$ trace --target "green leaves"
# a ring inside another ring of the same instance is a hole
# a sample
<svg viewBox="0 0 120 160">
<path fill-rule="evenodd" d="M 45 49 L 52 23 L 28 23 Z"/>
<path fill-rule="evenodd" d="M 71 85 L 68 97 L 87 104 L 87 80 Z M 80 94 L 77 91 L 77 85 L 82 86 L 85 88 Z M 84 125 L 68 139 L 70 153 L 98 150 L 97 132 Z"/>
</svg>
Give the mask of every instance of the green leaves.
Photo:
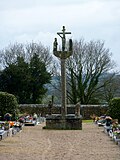
<svg viewBox="0 0 120 160">
<path fill-rule="evenodd" d="M 17 60 L 15 63 L 11 64 L 2 71 L 0 75 L 0 87 L 1 91 L 6 91 L 15 95 L 20 103 L 37 103 L 41 102 L 43 97 L 47 90 L 44 88 L 44 84 L 49 83 L 51 78 L 51 77 L 50 73 L 47 72 L 45 64 L 39 57 L 37 54 L 35 54 L 31 57 L 30 62 L 30 63 L 25 62 L 24 57 L 19 57 L 18 55 Z"/>
<path fill-rule="evenodd" d="M 0 113 L 3 118 L 5 114 L 8 113 L 12 114 L 14 118 L 16 117 L 14 117 L 18 109 L 18 104 L 17 100 L 15 96 L 6 92 L 0 92 L 0 112 L 2 113 Z"/>
<path fill-rule="evenodd" d="M 108 113 L 113 119 L 118 119 L 120 123 L 120 97 L 117 98 L 113 98 L 110 103 Z"/>
</svg>

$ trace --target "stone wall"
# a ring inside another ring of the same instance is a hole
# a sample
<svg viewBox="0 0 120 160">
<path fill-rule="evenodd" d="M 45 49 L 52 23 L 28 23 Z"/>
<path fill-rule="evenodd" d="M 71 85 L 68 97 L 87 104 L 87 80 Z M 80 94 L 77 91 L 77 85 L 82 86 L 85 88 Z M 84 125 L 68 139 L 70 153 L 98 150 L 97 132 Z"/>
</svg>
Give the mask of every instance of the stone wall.
<svg viewBox="0 0 120 160">
<path fill-rule="evenodd" d="M 106 114 L 106 112 L 108 108 L 108 106 L 102 105 L 81 105 L 80 112 L 84 120 L 85 119 L 90 119 L 90 116 L 94 114 L 98 116 L 100 116 L 104 114 Z M 41 114 L 43 116 L 47 116 L 45 115 L 49 114 L 49 110 L 48 105 L 42 104 L 22 104 L 18 105 L 20 106 L 20 112 L 25 113 L 33 114 L 34 113 Z M 60 114 L 61 112 L 61 106 L 59 105 L 54 105 L 52 109 L 52 114 Z M 67 105 L 67 113 L 70 114 L 75 114 L 75 105 Z"/>
<path fill-rule="evenodd" d="M 82 130 L 82 116 L 77 117 L 74 115 L 69 114 L 67 115 L 63 118 L 62 115 L 50 115 L 46 117 L 46 124 L 45 129 L 58 129 L 62 130 L 60 129 L 71 130 Z"/>
</svg>

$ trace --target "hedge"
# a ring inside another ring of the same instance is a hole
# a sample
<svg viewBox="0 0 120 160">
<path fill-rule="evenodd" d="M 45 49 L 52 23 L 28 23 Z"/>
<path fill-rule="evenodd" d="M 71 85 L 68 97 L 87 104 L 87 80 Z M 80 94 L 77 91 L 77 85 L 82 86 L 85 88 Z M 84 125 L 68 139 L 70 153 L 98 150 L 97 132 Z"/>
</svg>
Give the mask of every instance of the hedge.
<svg viewBox="0 0 120 160">
<path fill-rule="evenodd" d="M 1 119 L 3 119 L 5 114 L 8 113 L 10 113 L 12 115 L 12 119 L 16 119 L 15 118 L 18 112 L 18 103 L 16 97 L 12 94 L 10 94 L 6 92 L 0 92 L 0 113 Z"/>
<path fill-rule="evenodd" d="M 120 121 L 120 97 L 116 98 L 113 98 L 110 103 L 108 113 L 113 119 L 118 119 L 119 123 Z"/>
</svg>

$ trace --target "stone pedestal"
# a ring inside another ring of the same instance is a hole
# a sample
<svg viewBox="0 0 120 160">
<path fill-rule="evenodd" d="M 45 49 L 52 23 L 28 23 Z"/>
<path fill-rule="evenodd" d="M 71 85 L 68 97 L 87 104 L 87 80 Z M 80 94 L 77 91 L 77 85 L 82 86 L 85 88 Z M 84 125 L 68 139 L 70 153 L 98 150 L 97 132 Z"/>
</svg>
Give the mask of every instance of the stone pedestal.
<svg viewBox="0 0 120 160">
<path fill-rule="evenodd" d="M 67 100 L 66 95 L 66 59 L 70 57 L 72 55 L 73 49 L 72 39 L 69 40 L 69 48 L 67 51 L 66 42 L 66 34 L 71 34 L 71 32 L 66 32 L 65 26 L 63 26 L 62 32 L 57 32 L 57 33 L 60 37 L 62 40 L 62 51 L 58 51 L 57 49 L 58 43 L 57 44 L 57 39 L 56 37 L 53 46 L 53 54 L 57 57 L 61 59 L 61 101 L 62 99 L 61 104 L 62 108 L 61 109 L 61 115 L 51 115 L 46 118 L 46 129 L 71 129 L 69 130 L 76 129 L 74 130 L 78 129 L 81 130 L 82 128 L 82 118 L 78 112 L 78 111 L 80 112 L 80 105 L 77 105 L 77 113 L 78 114 L 74 115 L 67 114 L 67 110 L 66 101 Z"/>
<path fill-rule="evenodd" d="M 81 114 L 79 117 L 77 117 L 73 114 L 68 114 L 64 117 L 61 116 L 63 115 L 51 115 L 47 117 L 46 118 L 46 126 L 43 128 L 48 129 L 58 129 L 63 130 L 61 129 L 66 130 L 64 129 L 69 130 L 82 130 L 82 118 Z"/>
</svg>

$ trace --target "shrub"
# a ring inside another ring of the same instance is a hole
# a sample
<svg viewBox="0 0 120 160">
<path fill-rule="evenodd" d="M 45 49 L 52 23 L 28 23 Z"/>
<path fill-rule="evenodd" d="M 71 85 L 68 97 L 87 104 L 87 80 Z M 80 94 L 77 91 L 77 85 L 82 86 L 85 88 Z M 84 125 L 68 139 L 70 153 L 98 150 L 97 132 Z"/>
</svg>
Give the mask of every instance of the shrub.
<svg viewBox="0 0 120 160">
<path fill-rule="evenodd" d="M 10 113 L 12 115 L 12 119 L 15 119 L 18 112 L 18 105 L 16 97 L 12 94 L 10 94 L 6 92 L 0 92 L 0 115 L 2 118 L 3 120 L 3 118 L 6 113 Z"/>
<path fill-rule="evenodd" d="M 117 98 L 113 98 L 110 103 L 108 113 L 113 119 L 118 119 L 118 120 L 120 124 L 120 98 L 119 97 Z"/>
</svg>

